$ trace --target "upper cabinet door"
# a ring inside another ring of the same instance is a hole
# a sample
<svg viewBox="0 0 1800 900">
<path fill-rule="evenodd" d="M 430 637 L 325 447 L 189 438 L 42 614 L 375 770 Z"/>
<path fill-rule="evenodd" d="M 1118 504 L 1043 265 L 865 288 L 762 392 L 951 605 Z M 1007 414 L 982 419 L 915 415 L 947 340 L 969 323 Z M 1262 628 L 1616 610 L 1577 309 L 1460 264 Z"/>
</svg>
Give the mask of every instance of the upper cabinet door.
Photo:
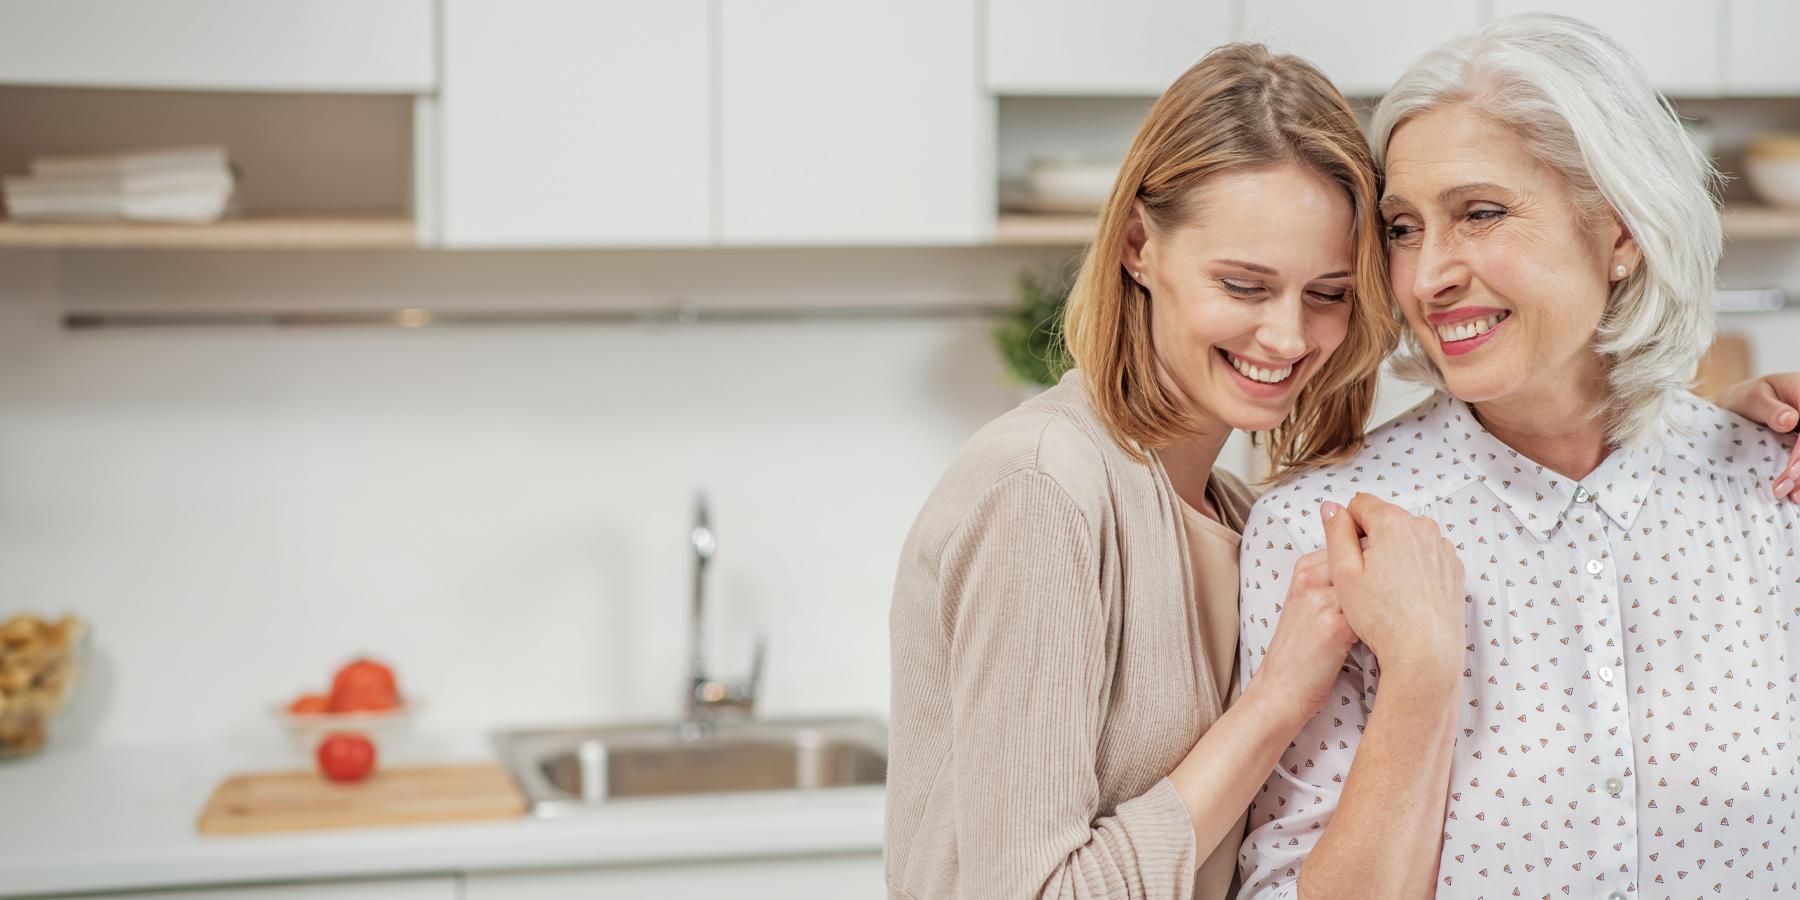
<svg viewBox="0 0 1800 900">
<path fill-rule="evenodd" d="M 1244 0 L 1244 39 L 1262 42 L 1273 51 L 1298 55 L 1313 63 L 1348 96 L 1376 96 L 1385 92 L 1400 73 L 1418 56 L 1448 39 L 1476 30 L 1482 24 L 1479 0 L 1369 0 L 1355 3 L 1321 2 L 1317 0 Z"/>
<path fill-rule="evenodd" d="M 435 88 L 433 0 L 127 0 L 0 0 L 0 83 L 82 87 L 319 92 L 416 93 Z"/>
<path fill-rule="evenodd" d="M 1541 0 L 1491 0 L 1496 18 L 1526 12 L 1549 12 L 1572 16 L 1589 22 L 1619 42 L 1645 68 L 1655 88 L 1671 96 L 1704 97 L 1721 93 L 1724 67 L 1720 56 L 1723 48 L 1724 0 L 1584 0 L 1558 3 Z"/>
<path fill-rule="evenodd" d="M 706 0 L 443 0 L 443 78 L 438 115 L 438 212 L 444 247 L 698 245 L 712 240 L 709 16 Z"/>
<path fill-rule="evenodd" d="M 1800 53 L 1795 41 L 1800 38 L 1800 4 L 1790 0 L 1729 0 L 1725 50 L 1725 92 L 1732 95 L 1800 95 Z"/>
<path fill-rule="evenodd" d="M 1007 95 L 1089 95 L 1156 96 L 1214 46 L 1231 40 L 1231 0 L 987 0 L 986 81 L 993 93 Z"/>
<path fill-rule="evenodd" d="M 994 217 L 994 102 L 977 84 L 976 0 L 729 0 L 719 4 L 720 235 L 724 243 L 736 245 L 841 244 L 966 244 L 988 238 Z"/>
</svg>

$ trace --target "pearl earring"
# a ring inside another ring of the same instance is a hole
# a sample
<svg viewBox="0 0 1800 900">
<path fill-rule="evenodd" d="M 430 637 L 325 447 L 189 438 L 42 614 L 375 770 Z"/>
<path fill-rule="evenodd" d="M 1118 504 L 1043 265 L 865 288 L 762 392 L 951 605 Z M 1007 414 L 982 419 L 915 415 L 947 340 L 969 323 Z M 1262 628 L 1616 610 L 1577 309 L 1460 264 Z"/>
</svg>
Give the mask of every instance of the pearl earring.
<svg viewBox="0 0 1800 900">
<path fill-rule="evenodd" d="M 1621 263 L 1615 266 L 1613 273 L 1616 278 L 1622 280 L 1627 277 L 1629 271 L 1626 265 Z"/>
</svg>

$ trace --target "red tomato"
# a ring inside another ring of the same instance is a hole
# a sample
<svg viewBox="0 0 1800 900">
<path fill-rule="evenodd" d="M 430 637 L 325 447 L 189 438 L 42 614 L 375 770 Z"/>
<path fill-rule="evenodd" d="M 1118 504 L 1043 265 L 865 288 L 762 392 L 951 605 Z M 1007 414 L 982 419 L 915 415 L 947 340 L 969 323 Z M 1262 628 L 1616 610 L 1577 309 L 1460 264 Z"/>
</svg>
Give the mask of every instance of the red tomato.
<svg viewBox="0 0 1800 900">
<path fill-rule="evenodd" d="M 400 702 L 395 677 L 388 667 L 372 660 L 358 659 L 342 667 L 334 677 L 328 708 L 332 712 L 382 711 L 397 708 Z"/>
<path fill-rule="evenodd" d="M 328 735 L 320 744 L 315 754 L 322 773 L 328 778 L 338 782 L 358 782 L 369 776 L 375 767 L 376 753 L 373 743 L 360 733 L 338 732 Z"/>
<path fill-rule="evenodd" d="M 287 708 L 290 713 L 299 714 L 319 714 L 327 712 L 329 708 L 329 699 L 323 694 L 308 693 L 302 695 L 289 704 Z"/>
<path fill-rule="evenodd" d="M 340 668 L 334 677 L 332 688 L 333 693 L 344 691 L 378 691 L 397 695 L 397 684 L 393 671 L 381 663 L 365 658 L 352 661 Z"/>
</svg>

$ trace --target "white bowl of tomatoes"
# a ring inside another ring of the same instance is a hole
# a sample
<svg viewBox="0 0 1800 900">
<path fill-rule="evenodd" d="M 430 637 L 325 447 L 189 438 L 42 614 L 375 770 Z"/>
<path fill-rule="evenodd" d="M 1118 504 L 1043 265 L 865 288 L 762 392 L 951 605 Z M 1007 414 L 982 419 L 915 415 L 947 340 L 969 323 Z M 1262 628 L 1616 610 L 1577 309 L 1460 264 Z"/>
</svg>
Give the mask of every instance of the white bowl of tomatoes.
<svg viewBox="0 0 1800 900">
<path fill-rule="evenodd" d="M 315 756 L 333 735 L 351 735 L 363 737 L 377 750 L 392 743 L 409 727 L 420 706 L 418 697 L 401 695 L 392 668 L 380 662 L 364 657 L 349 661 L 335 672 L 329 692 L 304 694 L 276 707 L 271 711 L 302 753 Z"/>
</svg>

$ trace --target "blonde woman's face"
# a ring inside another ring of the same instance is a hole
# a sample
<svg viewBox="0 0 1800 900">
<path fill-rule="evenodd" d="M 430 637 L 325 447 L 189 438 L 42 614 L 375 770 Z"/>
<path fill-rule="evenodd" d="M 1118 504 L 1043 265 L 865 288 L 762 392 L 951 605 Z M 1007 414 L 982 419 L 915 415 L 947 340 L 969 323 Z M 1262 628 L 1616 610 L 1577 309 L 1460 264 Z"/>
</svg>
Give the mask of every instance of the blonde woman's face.
<svg viewBox="0 0 1800 900">
<path fill-rule="evenodd" d="M 1592 345 L 1609 293 L 1613 267 L 1622 263 L 1631 271 L 1640 263 L 1636 248 L 1614 220 L 1596 229 L 1585 223 L 1563 178 L 1533 159 L 1521 137 L 1462 104 L 1431 111 L 1398 127 L 1389 142 L 1382 212 L 1388 235 L 1391 286 L 1410 329 L 1455 396 L 1470 403 L 1495 401 L 1548 410 L 1572 396 L 1586 397 L 1603 385 L 1602 359 Z"/>
<path fill-rule="evenodd" d="M 1164 233 L 1146 232 L 1141 251 L 1128 246 L 1124 261 L 1129 272 L 1140 272 L 1150 295 L 1153 342 L 1161 380 L 1198 414 L 1238 429 L 1261 431 L 1279 426 L 1290 413 L 1301 390 L 1345 338 L 1351 309 L 1352 206 L 1342 187 L 1299 165 L 1284 166 L 1216 175 L 1197 188 L 1195 222 Z"/>
</svg>

